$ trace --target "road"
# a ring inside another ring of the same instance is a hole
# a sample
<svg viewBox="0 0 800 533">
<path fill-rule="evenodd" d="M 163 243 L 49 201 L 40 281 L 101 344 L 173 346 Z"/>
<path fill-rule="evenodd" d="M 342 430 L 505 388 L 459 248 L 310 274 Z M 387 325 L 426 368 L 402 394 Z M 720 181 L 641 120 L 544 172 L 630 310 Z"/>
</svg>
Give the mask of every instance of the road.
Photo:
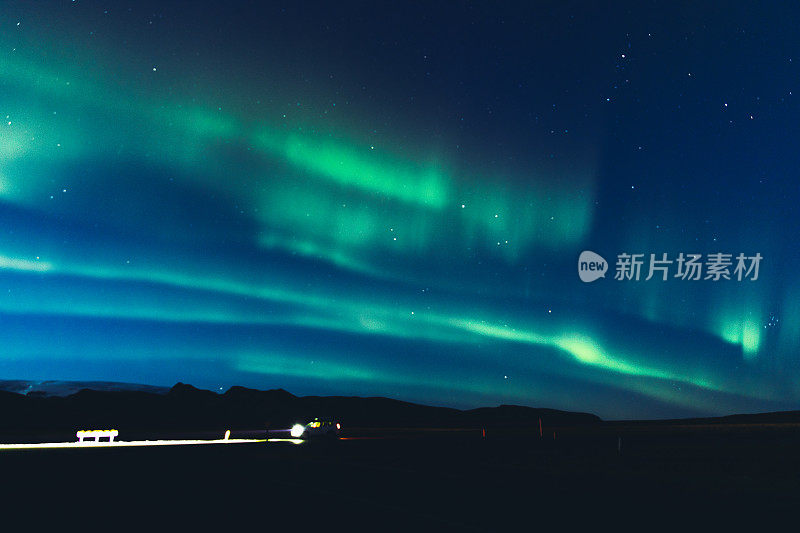
<svg viewBox="0 0 800 533">
<path fill-rule="evenodd" d="M 185 446 L 31 450 L 0 453 L 0 468 L 4 480 L 2 500 L 5 516 L 19 514 L 33 521 L 86 524 L 85 529 L 106 528 L 104 524 L 170 527 L 214 526 L 226 531 L 254 527 L 263 529 L 319 525 L 338 532 L 337 524 L 352 530 L 421 529 L 494 530 L 523 525 L 527 530 L 558 523 L 559 528 L 602 524 L 625 528 L 657 523 L 740 523 L 745 514 L 763 519 L 795 511 L 799 500 L 797 439 L 769 443 L 770 455 L 763 440 L 739 441 L 740 446 L 709 440 L 681 446 L 676 442 L 633 440 L 620 455 L 616 439 L 548 440 L 529 438 L 481 438 L 474 434 L 444 433 L 385 438 L 368 438 L 296 445 L 289 442 L 242 443 L 235 446 Z"/>
</svg>

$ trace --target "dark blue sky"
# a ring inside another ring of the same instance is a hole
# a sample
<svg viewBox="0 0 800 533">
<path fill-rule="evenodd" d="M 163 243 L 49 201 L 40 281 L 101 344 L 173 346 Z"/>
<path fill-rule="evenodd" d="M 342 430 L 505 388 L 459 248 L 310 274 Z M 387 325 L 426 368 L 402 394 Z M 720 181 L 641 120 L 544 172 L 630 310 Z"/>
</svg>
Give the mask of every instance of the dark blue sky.
<svg viewBox="0 0 800 533">
<path fill-rule="evenodd" d="M 168 385 L 180 380 L 216 390 L 237 384 L 260 388 L 283 387 L 297 394 L 370 394 L 461 407 L 510 403 L 590 411 L 608 418 L 667 417 L 800 408 L 800 253 L 795 242 L 798 226 L 800 8 L 793 4 L 639 2 L 397 3 L 339 2 L 248 3 L 96 2 L 4 2 L 0 20 L 0 377 L 11 379 L 100 379 Z M 583 284 L 576 273 L 578 255 L 591 249 L 609 262 L 606 278 Z M 621 254 L 644 254 L 641 280 L 615 280 L 616 259 Z M 679 255 L 699 254 L 705 270 L 698 281 L 676 277 Z M 714 253 L 731 254 L 730 280 L 705 279 Z M 758 278 L 735 279 L 738 254 L 761 257 Z M 646 279 L 651 255 L 671 261 L 668 279 Z"/>
</svg>

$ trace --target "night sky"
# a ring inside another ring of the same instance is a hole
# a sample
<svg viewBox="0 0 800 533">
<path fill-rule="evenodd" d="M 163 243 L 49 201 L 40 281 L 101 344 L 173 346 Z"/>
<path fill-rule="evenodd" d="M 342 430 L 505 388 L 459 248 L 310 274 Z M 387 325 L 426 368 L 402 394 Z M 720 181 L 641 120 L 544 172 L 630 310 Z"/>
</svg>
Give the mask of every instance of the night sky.
<svg viewBox="0 0 800 533">
<path fill-rule="evenodd" d="M 108 2 L 68 1 L 0 2 L 0 379 L 105 380 L 167 385 L 182 381 L 217 391 L 237 384 L 261 389 L 282 387 L 296 394 L 376 395 L 461 408 L 507 403 L 593 412 L 605 418 L 675 417 L 800 408 L 800 175 L 800 8 L 796 3 L 708 2 L 455 2 Z M 650 254 L 675 260 L 680 254 L 732 254 L 731 279 L 681 279 L 673 269 L 646 281 Z M 609 261 L 606 277 L 587 284 L 578 279 L 578 255 L 588 249 Z M 619 254 L 645 254 L 642 279 L 614 279 L 615 263 Z M 737 280 L 733 272 L 738 254 L 763 256 L 757 279 Z"/>
</svg>

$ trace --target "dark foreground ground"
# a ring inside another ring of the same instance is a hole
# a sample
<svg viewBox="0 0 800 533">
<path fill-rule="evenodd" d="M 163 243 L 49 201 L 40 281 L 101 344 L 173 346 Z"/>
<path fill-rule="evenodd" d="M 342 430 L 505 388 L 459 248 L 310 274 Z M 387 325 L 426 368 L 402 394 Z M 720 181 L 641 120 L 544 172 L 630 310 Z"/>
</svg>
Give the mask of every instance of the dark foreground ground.
<svg viewBox="0 0 800 533">
<path fill-rule="evenodd" d="M 3 524 L 23 523 L 27 530 L 153 530 L 201 528 L 221 531 L 324 530 L 532 530 L 649 531 L 672 525 L 681 531 L 742 525 L 756 519 L 758 531 L 771 531 L 787 516 L 794 523 L 800 509 L 800 428 L 794 425 L 725 426 L 683 428 L 612 425 L 590 432 L 565 429 L 541 439 L 537 432 L 489 434 L 483 439 L 479 431 L 446 431 L 361 433 L 362 438 L 297 445 L 284 443 L 146 448 L 0 451 L 1 501 Z"/>
</svg>

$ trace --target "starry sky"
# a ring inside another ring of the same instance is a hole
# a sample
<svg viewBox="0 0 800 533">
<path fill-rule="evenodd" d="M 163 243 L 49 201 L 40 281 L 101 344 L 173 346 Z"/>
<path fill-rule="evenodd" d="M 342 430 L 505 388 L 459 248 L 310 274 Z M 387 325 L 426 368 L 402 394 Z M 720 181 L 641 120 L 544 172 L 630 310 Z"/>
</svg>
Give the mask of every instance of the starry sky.
<svg viewBox="0 0 800 533">
<path fill-rule="evenodd" d="M 593 412 L 605 418 L 664 418 L 800 408 L 800 210 L 800 32 L 800 7 L 792 3 L 614 2 L 247 2 L 195 3 L 65 0 L 0 4 L 0 379 L 112 380 L 168 386 L 180 380 L 208 389 L 282 387 L 296 394 L 376 395 L 461 408 L 509 403 Z M 758 279 L 686 280 L 673 275 L 636 280 L 614 279 L 615 262 L 621 253 L 676 257 L 681 253 L 762 255 Z M 609 261 L 609 275 L 588 284 L 578 279 L 577 258 L 588 249 Z"/>
</svg>

